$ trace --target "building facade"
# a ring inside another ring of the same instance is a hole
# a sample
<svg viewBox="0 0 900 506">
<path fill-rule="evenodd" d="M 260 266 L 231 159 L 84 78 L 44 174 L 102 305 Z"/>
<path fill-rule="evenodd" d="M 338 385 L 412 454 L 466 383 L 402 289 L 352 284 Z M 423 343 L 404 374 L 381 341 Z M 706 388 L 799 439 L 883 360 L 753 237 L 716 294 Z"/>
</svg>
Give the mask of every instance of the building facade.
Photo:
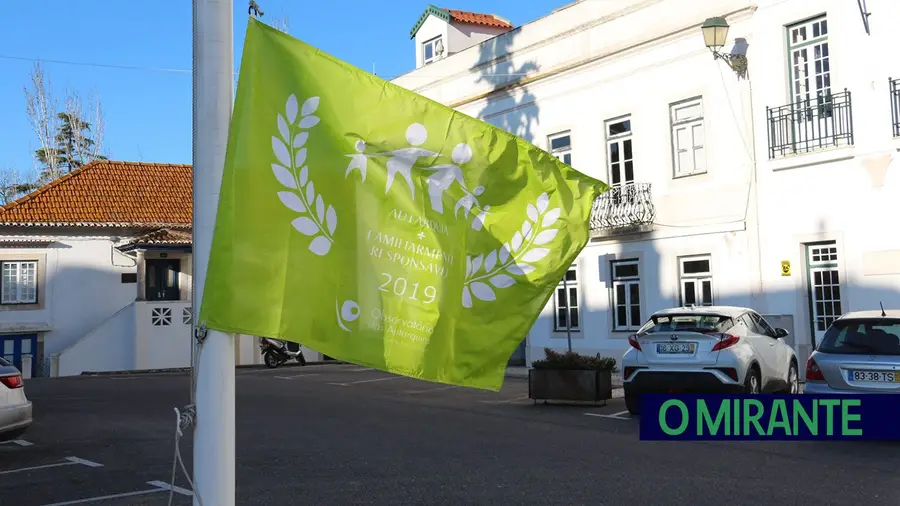
<svg viewBox="0 0 900 506">
<path fill-rule="evenodd" d="M 542 358 L 544 346 L 564 350 L 570 336 L 575 352 L 620 357 L 627 350 L 627 338 L 657 310 L 686 304 L 750 306 L 766 316 L 772 326 L 786 328 L 802 362 L 832 319 L 847 311 L 900 305 L 900 235 L 889 231 L 900 201 L 897 78 L 900 74 L 900 59 L 875 57 L 889 42 L 889 21 L 900 15 L 900 7 L 891 1 L 725 0 L 710 3 L 687 0 L 629 0 L 618 2 L 578 1 L 535 21 L 473 44 L 396 79 L 392 82 L 517 134 L 612 187 L 596 201 L 591 222 L 593 236 L 525 340 L 524 361 Z M 705 20 L 722 16 L 730 28 L 718 59 L 706 45 L 702 29 Z M 416 32 L 416 54 L 426 50 L 421 42 L 442 36 L 441 17 L 432 15 Z"/>
<path fill-rule="evenodd" d="M 85 372 L 186 367 L 191 364 L 192 294 L 192 169 L 187 165 L 99 161 L 90 163 L 0 209 L 0 353 L 29 376 L 69 376 Z M 261 363 L 255 337 L 242 335 L 237 341 L 235 355 L 237 364 Z"/>
</svg>

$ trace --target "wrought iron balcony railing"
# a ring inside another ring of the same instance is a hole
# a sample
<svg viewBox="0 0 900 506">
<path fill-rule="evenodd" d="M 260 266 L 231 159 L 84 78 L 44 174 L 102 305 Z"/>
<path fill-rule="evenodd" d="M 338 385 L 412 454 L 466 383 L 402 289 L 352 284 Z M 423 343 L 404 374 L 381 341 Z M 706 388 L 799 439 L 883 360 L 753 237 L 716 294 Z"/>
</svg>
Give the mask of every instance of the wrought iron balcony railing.
<svg viewBox="0 0 900 506">
<path fill-rule="evenodd" d="M 614 186 L 599 196 L 594 202 L 590 221 L 592 230 L 609 230 L 651 224 L 655 218 L 656 210 L 652 200 L 651 183 L 630 183 Z"/>
<path fill-rule="evenodd" d="M 889 78 L 890 99 L 892 116 L 893 134 L 894 137 L 900 137 L 900 78 L 894 79 Z"/>
<path fill-rule="evenodd" d="M 828 92 L 812 99 L 805 99 L 791 104 L 767 109 L 769 159 L 773 159 L 794 154 L 810 152 L 841 145 L 853 145 L 853 131 L 851 93 L 845 89 L 843 92 L 832 94 Z"/>
</svg>

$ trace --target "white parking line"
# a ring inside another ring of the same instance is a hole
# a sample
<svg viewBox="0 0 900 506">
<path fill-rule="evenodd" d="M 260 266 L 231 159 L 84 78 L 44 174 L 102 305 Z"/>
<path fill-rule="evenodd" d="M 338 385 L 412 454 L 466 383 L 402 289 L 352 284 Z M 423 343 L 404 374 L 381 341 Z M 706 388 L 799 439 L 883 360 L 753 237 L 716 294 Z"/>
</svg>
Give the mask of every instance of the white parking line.
<svg viewBox="0 0 900 506">
<path fill-rule="evenodd" d="M 108 500 L 118 498 L 127 497 L 172 491 L 182 495 L 191 496 L 194 494 L 189 490 L 159 481 L 146 482 L 155 488 L 131 492 L 94 497 L 75 500 L 63 502 L 59 502 L 45 505 L 43 506 L 63 506 Z"/>
<path fill-rule="evenodd" d="M 402 378 L 399 376 L 391 376 L 393 377 L 380 378 L 365 380 L 361 380 L 352 382 L 340 383 L 328 383 L 329 385 L 340 386 L 348 386 L 356 384 L 376 382 L 398 379 Z"/>
<path fill-rule="evenodd" d="M 12 474 L 18 472 L 42 469 L 58 467 L 78 464 L 90 467 L 102 467 L 102 464 L 97 463 L 75 457 L 66 457 L 65 461 L 57 463 L 38 466 L 34 466 L 9 470 L 0 471 L 0 475 Z"/>
<path fill-rule="evenodd" d="M 372 368 L 368 368 L 362 367 L 364 368 L 348 369 L 344 370 L 347 372 L 360 372 L 376 370 Z"/>
<path fill-rule="evenodd" d="M 171 485 L 171 484 L 156 480 L 157 481 L 151 481 L 146 483 L 158 487 L 167 491 L 173 491 L 176 493 L 187 496 L 193 496 L 193 491 L 180 487 Z"/>
<path fill-rule="evenodd" d="M 457 386 L 453 385 L 447 385 L 449 386 L 444 386 L 427 389 L 419 390 L 412 390 L 405 392 L 408 394 L 416 394 L 432 392 L 450 389 L 457 388 Z"/>
<path fill-rule="evenodd" d="M 9 441 L 0 442 L 0 445 L 7 444 L 15 444 L 24 447 L 31 446 L 34 444 L 24 440 L 11 440 Z"/>
<path fill-rule="evenodd" d="M 497 404 L 510 403 L 527 399 L 530 397 L 526 396 L 522 396 L 524 397 L 513 398 L 515 399 L 499 400 L 500 401 L 492 400 L 483 400 L 477 401 L 481 403 L 493 404 Z"/>
<path fill-rule="evenodd" d="M 585 413 L 583 415 L 590 416 L 608 418 L 616 419 L 621 420 L 630 420 L 632 416 L 620 416 L 622 415 L 630 413 L 626 410 L 624 411 L 612 414 Z"/>
<path fill-rule="evenodd" d="M 277 379 L 290 380 L 296 378 L 311 376 L 316 376 L 321 375 L 318 373 L 312 373 L 308 374 L 303 374 L 288 376 L 275 376 L 273 377 Z"/>
</svg>

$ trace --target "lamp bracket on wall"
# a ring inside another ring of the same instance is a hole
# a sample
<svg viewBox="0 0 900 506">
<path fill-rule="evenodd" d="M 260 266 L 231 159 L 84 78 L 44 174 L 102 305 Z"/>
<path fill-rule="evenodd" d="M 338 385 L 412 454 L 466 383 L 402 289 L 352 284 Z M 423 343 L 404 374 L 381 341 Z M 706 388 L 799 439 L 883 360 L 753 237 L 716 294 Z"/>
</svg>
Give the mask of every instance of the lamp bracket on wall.
<svg viewBox="0 0 900 506">
<path fill-rule="evenodd" d="M 869 23 L 868 19 L 871 14 L 867 9 L 866 4 L 866 0 L 857 0 L 864 27 L 867 35 L 870 35 L 870 30 Z"/>
</svg>

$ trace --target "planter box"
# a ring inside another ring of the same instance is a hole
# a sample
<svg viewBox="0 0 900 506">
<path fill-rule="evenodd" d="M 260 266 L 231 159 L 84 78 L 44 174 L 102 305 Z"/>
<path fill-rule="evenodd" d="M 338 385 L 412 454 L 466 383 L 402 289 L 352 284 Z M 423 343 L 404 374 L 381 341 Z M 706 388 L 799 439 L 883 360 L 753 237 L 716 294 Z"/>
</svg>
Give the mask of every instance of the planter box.
<svg viewBox="0 0 900 506">
<path fill-rule="evenodd" d="M 578 370 L 529 369 L 529 398 L 536 400 L 582 401 L 589 402 L 605 401 L 612 398 L 612 371 Z"/>
</svg>

